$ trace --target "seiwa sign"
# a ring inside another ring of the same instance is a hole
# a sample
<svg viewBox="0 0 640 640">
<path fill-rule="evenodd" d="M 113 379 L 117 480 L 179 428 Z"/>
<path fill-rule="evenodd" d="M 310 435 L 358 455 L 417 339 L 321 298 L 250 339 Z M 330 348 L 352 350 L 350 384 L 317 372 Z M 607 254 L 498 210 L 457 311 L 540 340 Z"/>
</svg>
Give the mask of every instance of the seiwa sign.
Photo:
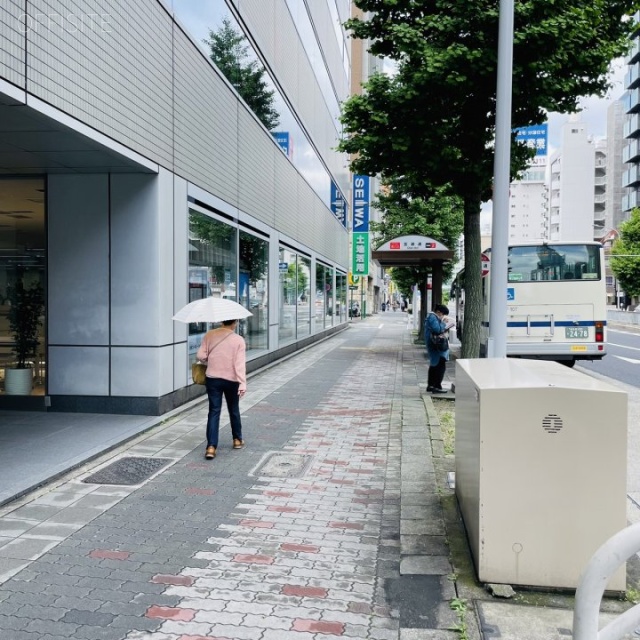
<svg viewBox="0 0 640 640">
<path fill-rule="evenodd" d="M 369 208 L 370 180 L 369 176 L 359 175 L 354 175 L 353 180 L 353 231 L 360 232 L 369 232 Z"/>
</svg>

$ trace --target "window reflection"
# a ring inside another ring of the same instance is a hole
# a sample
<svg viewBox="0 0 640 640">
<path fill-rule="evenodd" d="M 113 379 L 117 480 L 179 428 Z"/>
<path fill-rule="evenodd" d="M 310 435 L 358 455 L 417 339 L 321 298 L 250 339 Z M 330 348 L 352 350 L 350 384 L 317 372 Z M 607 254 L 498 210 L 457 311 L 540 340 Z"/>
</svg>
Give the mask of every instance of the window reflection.
<svg viewBox="0 0 640 640">
<path fill-rule="evenodd" d="M 300 338 L 310 335 L 311 331 L 311 307 L 310 284 L 311 263 L 310 259 L 303 256 L 298 256 L 297 262 L 297 337 Z"/>
<path fill-rule="evenodd" d="M 326 313 L 325 279 L 324 265 L 317 263 L 316 268 L 315 297 L 315 329 L 320 330 L 325 327 Z"/>
<path fill-rule="evenodd" d="M 296 302 L 297 292 L 297 271 L 296 254 L 286 249 L 281 247 L 279 253 L 279 281 L 280 287 L 279 308 L 280 312 L 279 323 L 279 337 L 280 341 L 286 341 L 294 339 L 295 335 L 297 320 L 297 306 Z"/>
<path fill-rule="evenodd" d="M 324 203 L 329 207 L 331 177 L 291 110 L 269 75 L 265 74 L 264 79 L 266 91 L 273 92 L 273 106 L 279 117 L 279 122 L 272 132 L 275 134 L 289 133 L 290 148 L 287 154 L 293 164 Z M 225 0 L 173 0 L 172 7 L 176 18 L 191 35 L 208 58 L 210 54 L 210 48 L 205 42 L 210 39 L 210 31 L 217 31 L 223 24 L 223 20 L 227 20 L 234 29 L 241 31 L 241 27 L 231 14 Z M 263 68 L 261 61 L 253 48 L 248 46 L 246 61 L 254 62 Z M 338 140 L 340 128 L 336 120 L 336 140 Z M 335 119 L 334 110 L 330 108 L 330 112 Z"/>
<path fill-rule="evenodd" d="M 247 344 L 247 349 L 266 349 L 268 345 L 268 242 L 241 230 L 240 235 L 239 262 L 240 303 L 254 314 L 242 322 L 241 328 Z"/>
<path fill-rule="evenodd" d="M 237 301 L 236 273 L 237 267 L 237 230 L 221 221 L 209 217 L 199 212 L 191 210 L 189 222 L 189 301 L 210 297 L 225 298 Z M 195 360 L 195 355 L 202 339 L 210 325 L 209 323 L 190 323 L 189 328 L 189 367 Z"/>
<path fill-rule="evenodd" d="M 326 310 L 325 326 L 328 327 L 334 323 L 334 313 L 333 282 L 334 268 L 325 265 L 324 272 L 325 277 L 324 280 L 324 286 Z"/>
<path fill-rule="evenodd" d="M 336 277 L 336 305 L 339 310 L 338 316 L 341 323 L 347 321 L 347 275 L 343 272 L 337 272 Z"/>
</svg>

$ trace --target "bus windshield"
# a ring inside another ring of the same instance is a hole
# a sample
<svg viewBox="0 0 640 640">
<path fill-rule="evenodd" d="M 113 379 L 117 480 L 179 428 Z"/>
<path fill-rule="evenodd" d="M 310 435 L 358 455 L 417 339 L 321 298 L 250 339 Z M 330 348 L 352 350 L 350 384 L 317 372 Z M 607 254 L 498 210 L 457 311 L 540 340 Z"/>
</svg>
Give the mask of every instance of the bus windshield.
<svg viewBox="0 0 640 640">
<path fill-rule="evenodd" d="M 509 248 L 508 259 L 508 282 L 534 282 L 560 280 L 599 280 L 601 276 L 600 255 L 598 246 L 589 244 L 554 244 L 553 246 L 543 244 L 535 246 L 513 246 Z"/>
</svg>

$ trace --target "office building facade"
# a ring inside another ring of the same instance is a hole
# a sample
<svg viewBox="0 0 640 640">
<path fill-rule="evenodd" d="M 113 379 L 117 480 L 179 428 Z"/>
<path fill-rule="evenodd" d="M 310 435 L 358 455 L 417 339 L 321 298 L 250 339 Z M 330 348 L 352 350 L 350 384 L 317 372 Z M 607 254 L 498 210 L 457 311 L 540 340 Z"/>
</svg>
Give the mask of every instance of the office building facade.
<svg viewBox="0 0 640 640">
<path fill-rule="evenodd" d="M 72 1 L 8 0 L 0 8 L 0 366 L 5 376 L 0 407 L 158 415 L 202 393 L 190 380 L 190 364 L 207 324 L 185 325 L 172 321 L 173 314 L 190 301 L 209 296 L 236 300 L 254 314 L 239 327 L 247 343 L 248 369 L 254 369 L 345 327 L 347 320 L 348 222 L 351 185 L 347 159 L 334 151 L 340 135 L 339 104 L 350 94 L 350 43 L 341 25 L 349 16 L 349 0 L 139 0 Z M 39 329 L 28 359 L 34 381 L 28 392 L 14 390 L 6 379 L 16 363 L 16 309 L 30 309 Z M 248 72 L 238 80 L 211 60 L 215 44 L 232 49 Z M 257 92 L 267 103 L 267 118 L 253 102 Z"/>
</svg>

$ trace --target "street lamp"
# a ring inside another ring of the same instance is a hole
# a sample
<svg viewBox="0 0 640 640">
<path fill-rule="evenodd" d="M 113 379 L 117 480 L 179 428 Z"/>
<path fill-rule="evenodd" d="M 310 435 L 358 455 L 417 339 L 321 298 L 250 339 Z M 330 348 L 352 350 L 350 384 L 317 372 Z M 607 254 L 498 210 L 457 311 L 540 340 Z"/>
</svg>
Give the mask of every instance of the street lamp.
<svg viewBox="0 0 640 640">
<path fill-rule="evenodd" d="M 492 243 L 491 290 L 497 292 L 490 299 L 488 353 L 488 357 L 506 357 L 507 317 L 506 292 L 503 287 L 507 279 L 508 257 L 508 221 L 510 172 L 512 87 L 514 0 L 500 0 L 497 73 L 496 108 L 496 126 L 494 168 Z"/>
</svg>

